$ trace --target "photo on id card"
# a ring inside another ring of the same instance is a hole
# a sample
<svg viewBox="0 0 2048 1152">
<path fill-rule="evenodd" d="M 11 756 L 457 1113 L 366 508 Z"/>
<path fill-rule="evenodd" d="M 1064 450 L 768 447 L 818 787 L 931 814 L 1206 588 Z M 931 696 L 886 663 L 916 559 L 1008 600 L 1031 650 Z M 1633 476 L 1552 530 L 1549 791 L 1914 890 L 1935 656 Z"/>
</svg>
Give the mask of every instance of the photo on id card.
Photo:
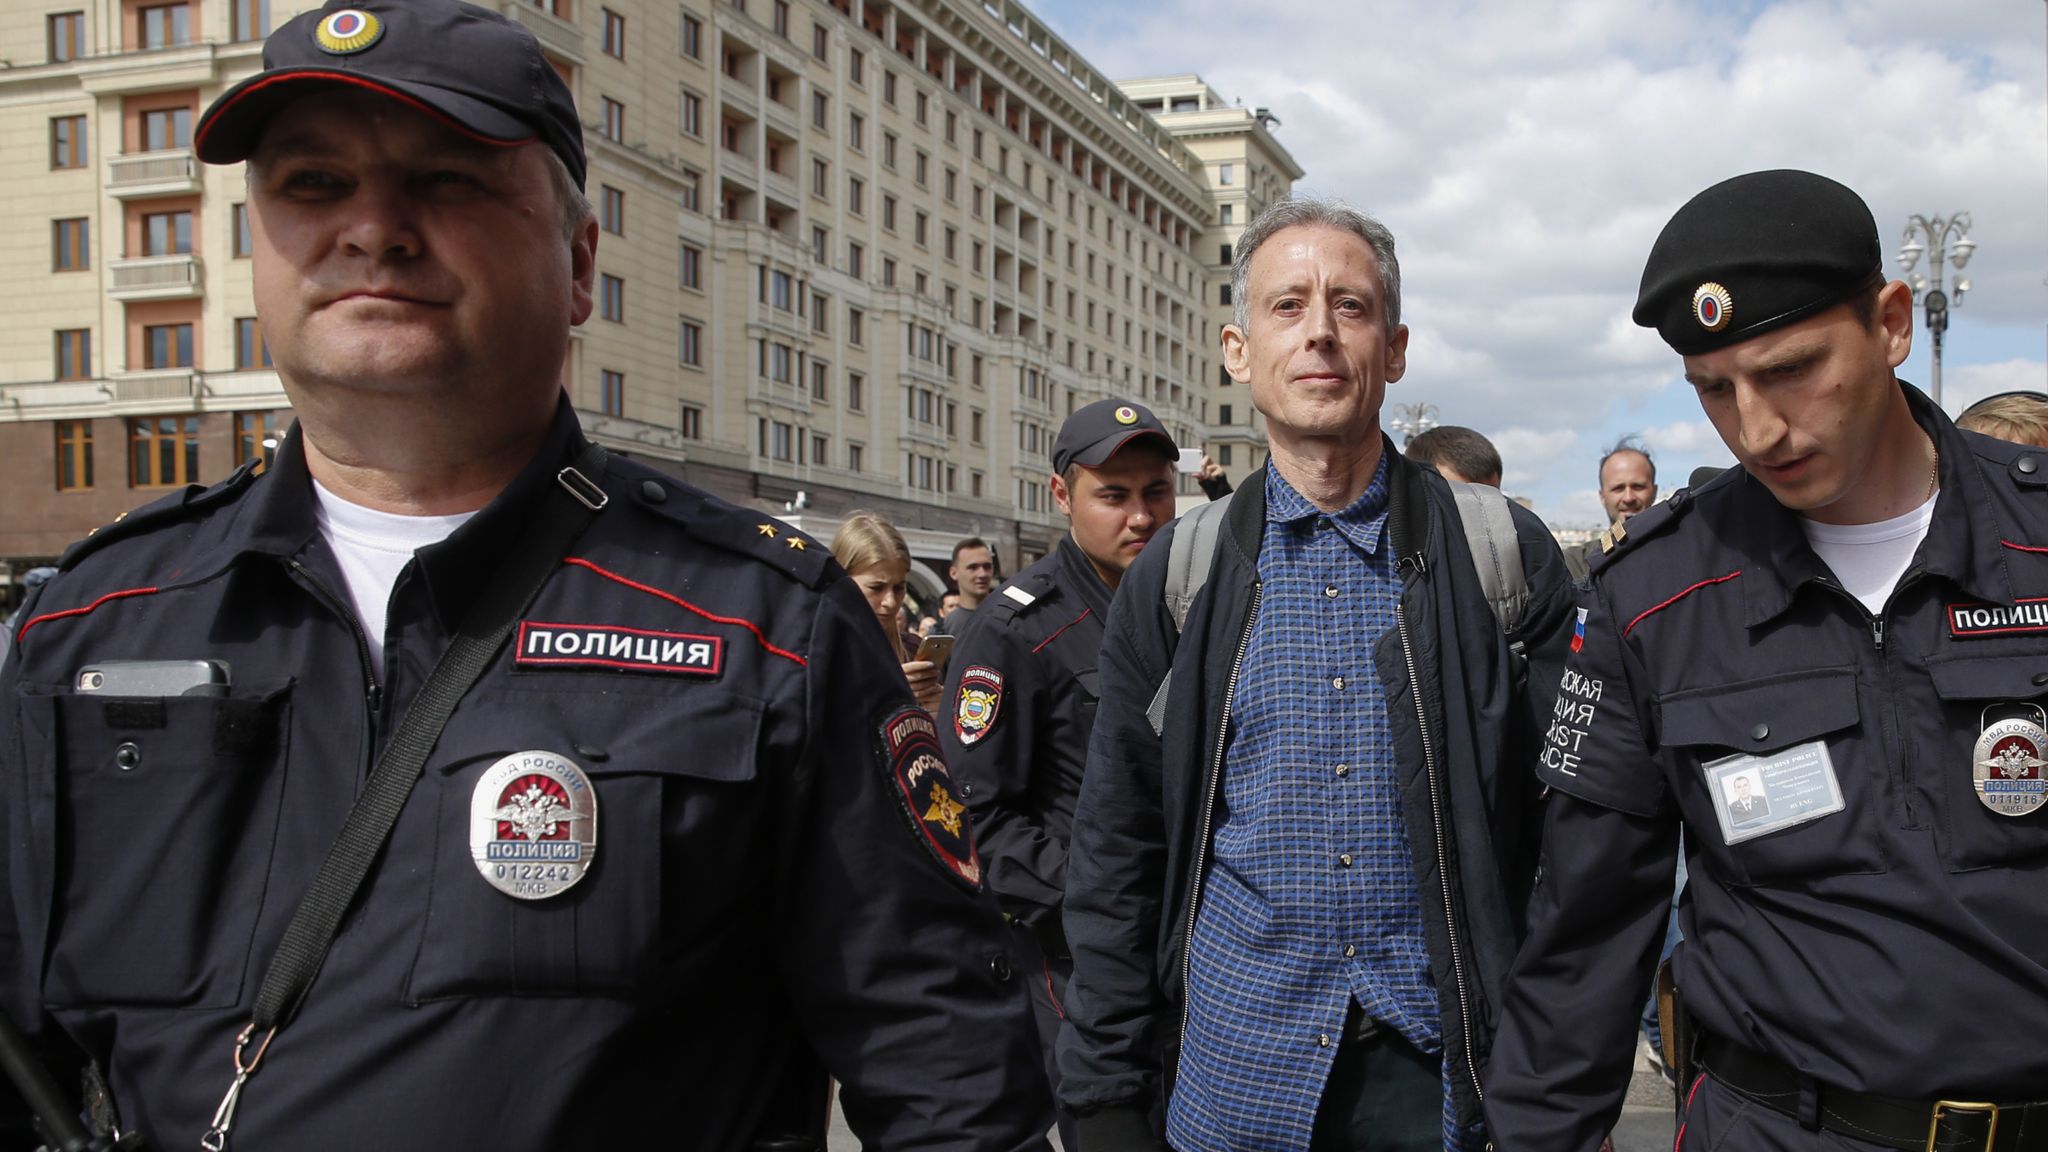
<svg viewBox="0 0 2048 1152">
<path fill-rule="evenodd" d="M 1761 756 L 1738 754 L 1701 764 L 1725 843 L 1733 845 L 1841 811 L 1845 805 L 1825 742 L 1813 741 Z"/>
</svg>

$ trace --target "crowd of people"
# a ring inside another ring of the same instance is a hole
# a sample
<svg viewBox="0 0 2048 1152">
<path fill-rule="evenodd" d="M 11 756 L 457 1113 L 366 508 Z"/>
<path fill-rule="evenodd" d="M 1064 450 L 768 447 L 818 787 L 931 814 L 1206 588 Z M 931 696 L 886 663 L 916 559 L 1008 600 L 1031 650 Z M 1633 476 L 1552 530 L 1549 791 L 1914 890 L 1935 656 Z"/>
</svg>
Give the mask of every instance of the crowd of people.
<svg viewBox="0 0 2048 1152">
<path fill-rule="evenodd" d="M 32 1085 L 38 1133 L 53 1146 L 276 1147 L 821 1150 L 832 1095 L 867 1148 L 1007 1152 L 1157 1150 L 1593 1152 L 1620 1112 L 1654 975 L 1683 1148 L 1815 1152 L 2048 1150 L 2048 613 L 2048 472 L 2041 396 L 1998 396 L 1957 424 L 1896 373 L 1913 344 L 1911 289 L 1882 275 L 1875 221 L 1853 190 L 1806 171 L 1748 173 L 1679 206 L 1647 256 L 1632 317 L 1667 343 L 1736 465 L 1661 495 L 1649 450 L 1624 441 L 1597 461 L 1606 531 L 1570 556 L 1534 514 L 1499 497 L 1501 456 L 1471 429 L 1441 428 L 1397 452 L 1379 417 L 1410 352 L 1394 234 L 1341 203 L 1285 199 L 1252 219 L 1235 246 L 1222 363 L 1265 420 L 1271 456 L 1237 491 L 1208 465 L 1205 503 L 1174 520 L 1176 442 L 1143 403 L 1112 396 L 1073 411 L 1050 449 L 1058 546 L 1004 580 L 984 539 L 952 549 L 950 609 L 913 628 L 903 611 L 915 560 L 898 528 L 848 511 L 831 546 L 589 442 L 558 379 L 573 327 L 591 314 L 596 244 L 580 122 L 567 89 L 523 24 L 453 0 L 332 0 L 269 37 L 262 74 L 219 97 L 195 128 L 202 161 L 247 164 L 256 307 L 298 419 L 269 467 L 157 502 L 77 544 L 25 604 L 0 676 L 0 1005 L 56 1079 Z M 34 1063 L 0 1030 L 12 1074 Z"/>
</svg>

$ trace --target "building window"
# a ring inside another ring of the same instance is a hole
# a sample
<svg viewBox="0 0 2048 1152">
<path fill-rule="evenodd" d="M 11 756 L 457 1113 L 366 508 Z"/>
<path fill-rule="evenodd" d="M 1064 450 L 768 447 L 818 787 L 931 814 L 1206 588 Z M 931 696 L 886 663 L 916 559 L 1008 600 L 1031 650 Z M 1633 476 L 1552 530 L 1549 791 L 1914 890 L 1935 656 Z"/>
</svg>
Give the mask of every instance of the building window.
<svg viewBox="0 0 2048 1152">
<path fill-rule="evenodd" d="M 692 212 L 701 212 L 701 174 L 694 172 L 686 172 L 682 179 L 682 189 L 680 197 L 681 206 L 684 210 Z"/>
<path fill-rule="evenodd" d="M 829 364 L 814 359 L 810 362 L 811 392 L 814 400 L 824 402 L 829 401 Z"/>
<path fill-rule="evenodd" d="M 864 446 L 856 444 L 847 445 L 846 466 L 851 471 L 858 472 L 864 470 Z"/>
<path fill-rule="evenodd" d="M 857 151 L 864 150 L 863 132 L 864 126 L 864 118 L 857 113 L 849 113 L 848 146 Z"/>
<path fill-rule="evenodd" d="M 928 187 L 928 169 L 929 155 L 921 149 L 917 149 L 914 154 L 914 182 L 920 187 Z"/>
<path fill-rule="evenodd" d="M 685 366 L 702 367 L 702 327 L 700 323 L 685 319 L 680 322 L 679 361 Z"/>
<path fill-rule="evenodd" d="M 86 164 L 87 117 L 82 115 L 55 117 L 51 119 L 51 168 L 55 170 L 84 168 Z"/>
<path fill-rule="evenodd" d="M 858 279 L 863 276 L 863 262 L 864 250 L 860 244 L 849 242 L 848 249 L 848 263 L 847 272 L 852 277 Z"/>
<path fill-rule="evenodd" d="M 233 0 L 231 11 L 231 39 L 237 42 L 246 42 L 264 39 L 271 31 L 270 0 Z"/>
<path fill-rule="evenodd" d="M 789 35 L 790 11 L 790 5 L 784 0 L 774 0 L 772 11 L 772 26 L 775 33 L 787 39 Z"/>
<path fill-rule="evenodd" d="M 624 373 L 608 370 L 600 370 L 600 412 L 608 416 L 623 416 Z"/>
<path fill-rule="evenodd" d="M 679 430 L 682 437 L 691 440 L 702 440 L 702 431 L 703 411 L 701 407 L 684 403 L 680 409 Z"/>
<path fill-rule="evenodd" d="M 53 271 L 73 271 L 89 269 L 90 264 L 89 222 L 87 218 L 70 218 L 53 221 Z"/>
<path fill-rule="evenodd" d="M 883 152 L 882 161 L 885 167 L 894 170 L 897 165 L 897 146 L 898 138 L 893 132 L 883 131 Z"/>
<path fill-rule="evenodd" d="M 1217 463 L 1221 466 L 1227 467 L 1232 465 L 1232 445 L 1228 444 L 1217 445 L 1216 454 Z"/>
<path fill-rule="evenodd" d="M 91 329 L 58 330 L 55 334 L 54 377 L 57 381 L 91 379 Z"/>
<path fill-rule="evenodd" d="M 143 256 L 160 256 L 192 253 L 193 212 L 186 210 L 173 212 L 145 214 L 142 218 Z"/>
<path fill-rule="evenodd" d="M 1223 163 L 1218 166 L 1218 185 L 1228 186 L 1234 184 L 1234 165 L 1230 163 Z"/>
<path fill-rule="evenodd" d="M 822 265 L 827 263 L 829 258 L 829 235 L 828 230 L 821 226 L 814 226 L 812 230 L 812 252 L 814 263 Z"/>
<path fill-rule="evenodd" d="M 144 332 L 145 367 L 151 369 L 188 368 L 193 367 L 194 355 L 193 344 L 194 326 L 189 323 L 145 326 Z"/>
<path fill-rule="evenodd" d="M 144 151 L 158 151 L 189 147 L 191 143 L 192 111 L 190 107 L 145 110 L 141 115 L 142 141 Z"/>
<path fill-rule="evenodd" d="M 828 95 L 823 92 L 813 91 L 813 127 L 820 132 L 829 132 L 829 116 L 830 100 Z"/>
<path fill-rule="evenodd" d="M 130 456 L 130 486 L 137 488 L 166 487 L 198 482 L 199 420 L 197 416 L 136 418 L 128 421 Z"/>
<path fill-rule="evenodd" d="M 848 72 L 850 81 L 856 85 L 864 85 L 864 55 L 859 49 L 849 51 L 849 63 Z"/>
<path fill-rule="evenodd" d="M 231 206 L 231 219 L 233 234 L 231 255 L 235 258 L 248 258 L 253 252 L 253 241 L 248 210 L 246 203 L 236 203 Z"/>
<path fill-rule="evenodd" d="M 813 158 L 813 169 L 812 194 L 821 199 L 829 199 L 829 165 L 824 159 Z"/>
<path fill-rule="evenodd" d="M 601 186 L 600 218 L 601 226 L 604 231 L 619 235 L 624 235 L 624 191 L 607 186 Z"/>
<path fill-rule="evenodd" d="M 1218 301 L 1220 305 L 1228 306 L 1232 304 L 1232 290 L 1230 282 L 1225 282 L 1219 285 L 1219 299 Z"/>
<path fill-rule="evenodd" d="M 819 434 L 813 434 L 811 438 L 811 456 L 810 463 L 816 466 L 826 466 L 829 462 L 829 437 Z"/>
<path fill-rule="evenodd" d="M 235 369 L 240 370 L 252 370 L 272 367 L 271 358 L 257 319 L 252 317 L 236 318 L 235 325 L 236 340 Z"/>
<path fill-rule="evenodd" d="M 896 227 L 896 219 L 897 199 L 893 196 L 884 194 L 882 201 L 882 226 L 885 230 L 894 231 Z"/>
<path fill-rule="evenodd" d="M 604 53 L 620 60 L 625 60 L 625 33 L 626 21 L 624 16 L 607 8 L 602 10 L 602 49 Z"/>
<path fill-rule="evenodd" d="M 792 462 L 794 455 L 794 427 L 790 424 L 779 421 L 768 421 L 769 440 L 767 446 L 767 453 L 773 460 L 781 462 Z"/>
<path fill-rule="evenodd" d="M 277 413 L 266 412 L 237 412 L 235 418 L 235 463 L 238 467 L 253 459 L 261 461 L 256 470 L 259 473 L 273 464 L 279 441 Z"/>
<path fill-rule="evenodd" d="M 681 51 L 683 55 L 693 59 L 702 60 L 703 24 L 697 17 L 684 15 L 682 20 L 681 39 Z"/>
<path fill-rule="evenodd" d="M 81 58 L 85 53 L 84 24 L 84 12 L 69 12 L 50 15 L 47 20 L 48 38 L 48 60 L 54 64 Z"/>
<path fill-rule="evenodd" d="M 684 242 L 680 245 L 679 274 L 680 287 L 701 290 L 702 286 L 701 268 L 703 253 L 701 249 Z"/>
<path fill-rule="evenodd" d="M 703 102 L 701 97 L 694 93 L 685 91 L 682 95 L 681 130 L 689 135 L 701 138 L 703 129 Z"/>
<path fill-rule="evenodd" d="M 920 211 L 915 213 L 913 225 L 913 242 L 919 246 L 926 246 L 928 242 L 928 228 L 929 218 L 927 213 Z"/>
<path fill-rule="evenodd" d="M 186 3 L 175 3 L 140 8 L 138 12 L 141 41 L 139 47 L 145 50 L 166 48 L 190 43 L 191 36 L 190 5 Z"/>
<path fill-rule="evenodd" d="M 812 52 L 815 58 L 821 61 L 828 61 L 829 37 L 829 31 L 826 25 L 819 23 L 814 23 L 812 28 L 813 36 Z"/>
<path fill-rule="evenodd" d="M 1219 263 L 1226 265 L 1231 264 L 1233 259 L 1233 245 L 1227 243 L 1219 245 Z"/>
<path fill-rule="evenodd" d="M 622 142 L 625 132 L 624 124 L 626 110 L 624 104 L 605 96 L 602 100 L 602 135 L 615 142 Z"/>
<path fill-rule="evenodd" d="M 849 177 L 847 205 L 849 211 L 856 215 L 864 215 L 864 182 L 856 177 Z"/>
<path fill-rule="evenodd" d="M 603 320 L 623 323 L 623 306 L 624 283 L 622 278 L 607 274 L 600 277 L 600 315 Z"/>
<path fill-rule="evenodd" d="M 1230 204 L 1225 204 L 1220 206 L 1220 218 L 1219 223 L 1226 226 L 1234 224 L 1234 205 Z"/>
<path fill-rule="evenodd" d="M 762 342 L 762 374 L 772 382 L 787 384 L 793 382 L 793 374 L 794 353 L 792 348 L 785 344 L 770 342 Z"/>
<path fill-rule="evenodd" d="M 1218 423 L 1223 426 L 1230 426 L 1233 422 L 1233 404 L 1221 404 L 1218 408 Z"/>
<path fill-rule="evenodd" d="M 820 293 L 812 293 L 811 298 L 811 308 L 812 330 L 816 333 L 823 335 L 829 333 L 830 298 Z"/>
<path fill-rule="evenodd" d="M 864 377 L 857 373 L 849 373 L 847 377 L 847 405 L 850 411 L 859 412 L 864 411 Z"/>
<path fill-rule="evenodd" d="M 88 420 L 55 421 L 55 486 L 58 491 L 79 491 L 92 489 L 94 485 L 92 421 Z"/>
<path fill-rule="evenodd" d="M 886 287 L 895 287 L 897 279 L 897 263 L 894 258 L 885 256 L 882 261 L 882 284 Z"/>
<path fill-rule="evenodd" d="M 928 124 L 928 96 L 922 91 L 917 91 L 914 96 L 914 121 L 922 127 Z"/>
<path fill-rule="evenodd" d="M 883 88 L 883 99 L 885 104 L 894 106 L 896 102 L 896 73 L 892 70 L 885 68 Z"/>
</svg>

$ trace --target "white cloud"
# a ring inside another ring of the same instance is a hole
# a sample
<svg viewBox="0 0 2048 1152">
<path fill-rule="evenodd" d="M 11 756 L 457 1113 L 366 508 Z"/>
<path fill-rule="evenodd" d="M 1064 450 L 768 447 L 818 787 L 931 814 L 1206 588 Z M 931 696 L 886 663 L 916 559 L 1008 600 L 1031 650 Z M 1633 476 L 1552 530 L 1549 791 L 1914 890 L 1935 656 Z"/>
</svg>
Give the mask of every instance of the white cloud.
<svg viewBox="0 0 2048 1152">
<path fill-rule="evenodd" d="M 1965 365 L 1948 370 L 1944 380 L 1943 407 L 1953 415 L 1980 399 L 1998 393 L 2017 390 L 2048 391 L 2048 364 L 2038 360 L 2016 359 L 1998 363 Z"/>
</svg>

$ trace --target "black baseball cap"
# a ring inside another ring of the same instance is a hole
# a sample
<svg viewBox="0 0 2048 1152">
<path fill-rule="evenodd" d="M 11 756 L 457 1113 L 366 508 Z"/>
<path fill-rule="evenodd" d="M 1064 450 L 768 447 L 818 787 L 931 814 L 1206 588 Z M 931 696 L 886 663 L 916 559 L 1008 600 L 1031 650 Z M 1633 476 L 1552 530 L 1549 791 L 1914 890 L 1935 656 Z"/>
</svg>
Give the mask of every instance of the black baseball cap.
<svg viewBox="0 0 2048 1152">
<path fill-rule="evenodd" d="M 585 186 L 586 166 L 581 127 L 570 91 L 529 30 L 503 15 L 457 0 L 331 0 L 319 9 L 300 14 L 276 30 L 264 43 L 264 70 L 223 93 L 202 115 L 195 133 L 195 152 L 206 163 L 225 164 L 246 160 L 255 149 L 269 118 L 287 102 L 319 86 L 355 86 L 377 92 L 424 112 L 467 135 L 495 145 L 542 141 L 560 157 L 579 188 Z"/>
<path fill-rule="evenodd" d="M 1681 355 L 1698 355 L 1724 348 L 1813 316 L 1884 282 L 1877 228 L 1868 206 L 1852 189 L 1826 177 L 1798 170 L 1772 170 L 1738 176 L 1700 192 L 1673 216 L 1655 242 L 1643 274 L 1633 318 L 1638 325 L 1653 328 Z"/>
<path fill-rule="evenodd" d="M 1053 471 L 1064 473 L 1070 464 L 1092 467 L 1100 466 L 1118 451 L 1135 441 L 1153 441 L 1169 459 L 1176 457 L 1179 449 L 1162 423 L 1144 405 L 1113 399 L 1106 399 L 1089 404 L 1073 412 L 1063 424 L 1054 443 L 1052 457 Z"/>
</svg>

